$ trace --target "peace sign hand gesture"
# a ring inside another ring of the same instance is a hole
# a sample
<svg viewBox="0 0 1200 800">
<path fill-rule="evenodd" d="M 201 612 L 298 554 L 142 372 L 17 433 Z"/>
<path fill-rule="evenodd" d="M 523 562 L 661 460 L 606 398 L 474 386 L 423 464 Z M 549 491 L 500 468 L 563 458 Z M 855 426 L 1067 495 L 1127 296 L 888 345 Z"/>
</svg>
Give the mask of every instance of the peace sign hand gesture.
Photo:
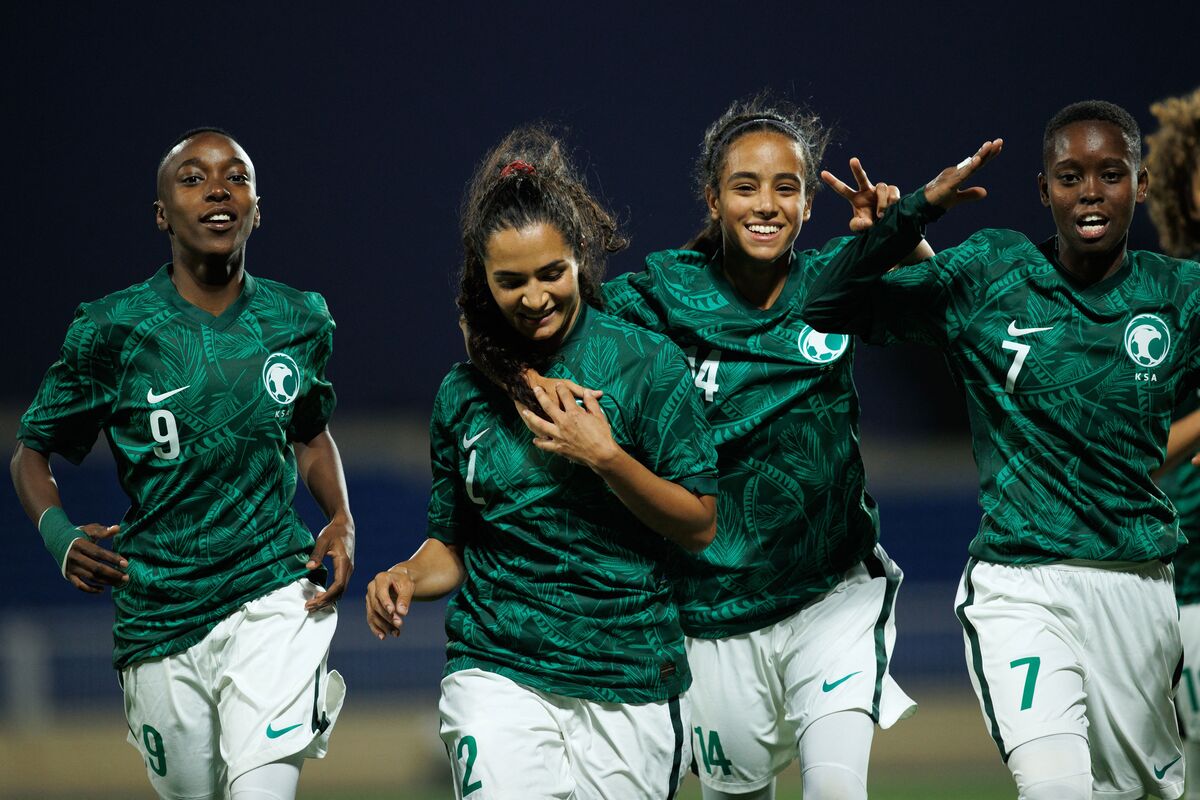
<svg viewBox="0 0 1200 800">
<path fill-rule="evenodd" d="M 852 215 L 849 225 L 851 232 L 860 233 L 873 226 L 875 219 L 882 217 L 888 206 L 899 200 L 900 195 L 898 187 L 882 183 L 872 184 L 862 166 L 859 158 L 853 156 L 848 163 L 857 184 L 857 189 L 852 188 L 828 171 L 821 171 L 821 179 L 836 192 L 850 203 L 852 210 Z"/>
</svg>

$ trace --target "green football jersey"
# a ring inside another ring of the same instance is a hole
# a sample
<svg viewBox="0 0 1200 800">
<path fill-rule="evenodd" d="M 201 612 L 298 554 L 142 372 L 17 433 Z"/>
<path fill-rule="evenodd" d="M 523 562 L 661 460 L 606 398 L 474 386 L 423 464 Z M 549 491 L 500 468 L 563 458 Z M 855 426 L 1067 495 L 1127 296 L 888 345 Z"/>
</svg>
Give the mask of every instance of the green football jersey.
<svg viewBox="0 0 1200 800">
<path fill-rule="evenodd" d="M 713 544 L 696 557 L 685 560 L 677 594 L 684 631 L 692 637 L 720 638 L 759 629 L 787 616 L 836 585 L 846 570 L 868 555 L 879 537 L 875 502 L 865 489 L 858 431 L 859 404 L 852 377 L 853 343 L 850 336 L 821 333 L 806 323 L 798 310 L 811 282 L 847 239 L 831 241 L 822 251 L 794 252 L 785 287 L 771 308 L 763 311 L 745 302 L 725 278 L 720 263 L 691 251 L 668 251 L 649 254 L 644 272 L 625 274 L 603 285 L 609 312 L 663 334 L 685 349 L 694 372 L 694 385 L 712 428 L 719 458 L 718 532 Z"/>
<path fill-rule="evenodd" d="M 103 430 L 115 459 L 120 483 L 131 502 L 112 547 L 129 561 L 127 584 L 112 590 L 116 607 L 114 664 L 118 669 L 135 662 L 181 652 L 197 642 L 239 606 L 303 576 L 314 539 L 292 507 L 297 475 L 291 441 L 307 442 L 326 427 L 336 400 L 324 373 L 335 325 L 321 296 L 246 275 L 241 296 L 217 318 L 181 299 L 165 266 L 147 281 L 78 308 L 58 360 L 51 366 L 21 423 L 18 439 L 42 454 L 58 453 L 78 465 Z"/>
<path fill-rule="evenodd" d="M 1180 604 L 1200 603 L 1200 469 L 1186 459 L 1158 480 L 1159 485 L 1172 501 L 1178 513 L 1180 531 L 1188 540 L 1188 544 L 1180 547 L 1173 562 L 1175 574 L 1175 586 L 1176 596 Z M 1194 391 L 1187 393 L 1177 408 L 1175 418 L 1180 418 L 1200 409 L 1200 394 Z"/>
<path fill-rule="evenodd" d="M 966 395 L 981 488 L 982 523 L 969 551 L 978 559 L 1004 563 L 1035 563 L 1071 559 L 1137 562 L 1171 558 L 1181 542 L 1174 508 L 1149 476 L 1161 463 L 1176 397 L 1194 389 L 1200 341 L 1200 264 L 1133 250 L 1113 276 L 1083 287 L 1057 263 L 1054 239 L 1037 247 L 1021 234 L 1005 230 L 985 230 L 925 262 L 884 273 L 898 252 L 918 242 L 923 224 L 941 214 L 917 191 L 835 258 L 814 289 L 806 310 L 813 322 L 883 343 L 898 340 L 921 342 L 941 348 Z"/>
<path fill-rule="evenodd" d="M 462 546 L 467 578 L 447 608 L 448 658 L 446 674 L 473 667 L 491 671 L 542 691 L 601 702 L 640 703 L 667 699 L 687 689 L 690 678 L 672 587 L 673 564 L 685 552 L 640 522 L 591 469 L 538 449 L 507 396 L 472 366 L 459 364 L 445 378 L 435 400 L 431 424 L 432 489 L 428 519 L 428 536 Z M 605 390 L 601 403 L 616 442 L 658 476 L 701 494 L 716 494 L 716 460 L 709 429 L 697 402 L 684 356 L 668 340 L 584 306 L 548 375 Z"/>
</svg>

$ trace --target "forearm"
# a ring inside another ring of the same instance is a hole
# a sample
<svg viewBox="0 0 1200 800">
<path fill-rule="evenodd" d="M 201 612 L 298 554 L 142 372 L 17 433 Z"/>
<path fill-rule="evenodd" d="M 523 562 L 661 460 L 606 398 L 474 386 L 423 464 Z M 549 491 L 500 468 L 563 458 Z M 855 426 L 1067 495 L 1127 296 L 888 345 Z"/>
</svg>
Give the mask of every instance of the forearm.
<svg viewBox="0 0 1200 800">
<path fill-rule="evenodd" d="M 905 197 L 889 209 L 870 229 L 851 240 L 833 257 L 813 283 L 807 295 L 801 314 L 806 323 L 825 333 L 851 333 L 862 335 L 869 333 L 873 315 L 872 298 L 881 276 L 898 264 L 915 263 L 923 253 L 924 224 L 942 215 L 942 210 L 926 201 L 922 190 Z"/>
<path fill-rule="evenodd" d="M 51 470 L 48 457 L 19 443 L 10 462 L 10 471 L 14 487 L 23 509 L 36 526 L 45 510 L 53 506 L 61 507 L 61 500 L 57 484 Z"/>
<path fill-rule="evenodd" d="M 612 456 L 594 467 L 625 506 L 648 527 L 691 552 L 700 552 L 711 542 L 715 534 L 715 499 L 710 496 L 698 496 L 682 486 L 657 476 L 634 458 L 618 448 Z"/>
<path fill-rule="evenodd" d="M 1200 445 L 1200 411 L 1195 411 L 1171 423 L 1168 439 L 1165 458 L 1161 467 L 1152 474 L 1156 480 L 1182 462 L 1194 453 Z"/>
<path fill-rule="evenodd" d="M 465 578 L 465 568 L 459 547 L 430 538 L 407 560 L 399 563 L 392 567 L 388 572 L 401 572 L 408 575 L 414 587 L 413 600 L 436 600 L 456 590 L 462 583 Z"/>
<path fill-rule="evenodd" d="M 349 505 L 347 487 L 339 451 L 329 431 L 325 430 L 305 444 L 294 443 L 298 472 L 314 499 L 330 521 L 340 521 L 352 527 L 353 521 Z"/>
</svg>

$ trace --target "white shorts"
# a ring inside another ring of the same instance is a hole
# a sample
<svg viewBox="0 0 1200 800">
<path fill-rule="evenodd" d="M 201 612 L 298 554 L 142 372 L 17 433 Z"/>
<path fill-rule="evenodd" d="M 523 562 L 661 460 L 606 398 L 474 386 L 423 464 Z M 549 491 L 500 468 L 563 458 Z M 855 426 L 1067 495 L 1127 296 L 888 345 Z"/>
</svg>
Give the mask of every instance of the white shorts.
<svg viewBox="0 0 1200 800">
<path fill-rule="evenodd" d="M 161 797 L 185 800 L 223 796 L 232 781 L 249 770 L 299 753 L 310 758 L 323 757 L 344 697 L 344 684 L 338 672 L 326 672 L 326 659 L 337 622 L 335 608 L 309 613 L 303 604 L 322 590 L 304 578 L 243 606 L 218 624 L 204 639 L 182 653 L 134 664 L 121 671 L 130 741 L 144 757 L 151 784 Z"/>
<path fill-rule="evenodd" d="M 964 628 L 968 669 L 989 730 L 1005 762 L 1015 747 L 1042 737 L 1071 733 L 1087 738 L 1092 762 L 1093 797 L 1117 800 L 1154 796 L 1173 799 L 1182 795 L 1184 775 L 1183 753 L 1171 697 L 1182 653 L 1171 567 L 1158 562 L 1113 565 L 1094 561 L 1015 566 L 969 560 L 956 599 L 956 613 Z"/>
<path fill-rule="evenodd" d="M 1184 656 L 1181 678 L 1175 698 L 1175 704 L 1183 737 L 1187 741 L 1200 742 L 1200 603 L 1179 605 L 1179 617 Z"/>
<path fill-rule="evenodd" d="M 542 692 L 485 670 L 471 669 L 454 672 L 441 681 L 440 734 L 452 763 L 455 796 L 460 800 L 610 800 L 616 798 L 669 800 L 675 795 L 691 757 L 687 730 L 689 719 L 686 699 L 679 697 L 666 701 L 635 704 L 596 702 Z"/>
<path fill-rule="evenodd" d="M 800 739 L 812 721 L 839 711 L 863 711 L 885 729 L 915 712 L 916 706 L 889 675 L 889 664 L 895 639 L 894 604 L 903 574 L 879 545 L 871 557 L 849 570 L 839 584 L 789 617 L 758 630 L 720 639 L 688 638 L 687 651 L 694 682 L 687 695 L 692 706 L 695 766 L 701 781 L 712 788 L 731 793 L 745 793 L 764 787 L 797 756 Z"/>
</svg>

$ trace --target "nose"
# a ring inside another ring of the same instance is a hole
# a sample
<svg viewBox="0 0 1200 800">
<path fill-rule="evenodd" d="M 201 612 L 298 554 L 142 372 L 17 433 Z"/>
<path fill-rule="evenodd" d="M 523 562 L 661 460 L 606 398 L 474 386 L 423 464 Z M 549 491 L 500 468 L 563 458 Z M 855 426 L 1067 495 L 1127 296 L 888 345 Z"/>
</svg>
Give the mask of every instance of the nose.
<svg viewBox="0 0 1200 800">
<path fill-rule="evenodd" d="M 766 218 L 774 216 L 778 210 L 775 196 L 773 191 L 768 187 L 763 187 L 755 196 L 754 212 L 759 216 Z"/>
<path fill-rule="evenodd" d="M 1088 176 L 1083 179 L 1081 186 L 1080 198 L 1083 203 L 1097 203 L 1102 201 L 1103 197 L 1101 190 L 1101 182 L 1098 176 Z"/>
<path fill-rule="evenodd" d="M 547 304 L 548 298 L 548 294 L 540 282 L 535 280 L 531 280 L 526 285 L 525 290 L 522 294 L 521 299 L 522 305 L 526 308 L 533 310 L 538 310 L 544 308 Z"/>
<path fill-rule="evenodd" d="M 229 198 L 231 194 L 229 190 L 222 181 L 216 180 L 208 183 L 206 190 L 205 199 L 213 201 L 221 201 Z"/>
</svg>

